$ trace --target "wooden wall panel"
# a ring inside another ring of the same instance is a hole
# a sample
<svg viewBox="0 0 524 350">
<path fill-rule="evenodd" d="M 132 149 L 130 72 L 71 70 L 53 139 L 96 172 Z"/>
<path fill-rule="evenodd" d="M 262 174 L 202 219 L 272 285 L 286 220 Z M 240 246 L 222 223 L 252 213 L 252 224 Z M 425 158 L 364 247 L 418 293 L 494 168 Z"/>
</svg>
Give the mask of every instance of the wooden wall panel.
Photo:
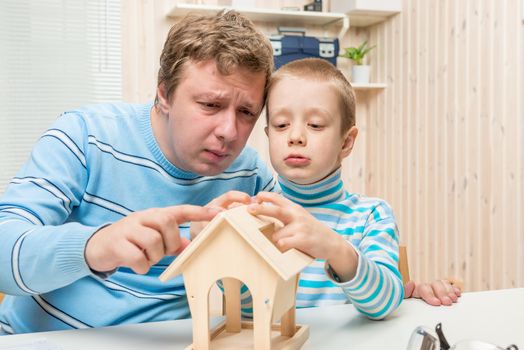
<svg viewBox="0 0 524 350">
<path fill-rule="evenodd" d="M 522 0 L 427 0 L 403 0 L 403 9 L 401 13 L 380 24 L 365 28 L 351 28 L 341 43 L 341 47 L 357 44 L 366 39 L 378 46 L 370 55 L 373 81 L 388 83 L 384 91 L 358 91 L 357 124 L 361 130 L 353 154 L 343 163 L 343 174 L 348 190 L 386 199 L 393 207 L 399 223 L 402 243 L 407 245 L 412 279 L 427 280 L 452 275 L 465 279 L 466 290 L 483 290 L 524 286 L 524 85 L 524 23 L 520 17 Z M 153 99 L 160 49 L 173 20 L 165 17 L 175 0 L 124 1 L 123 25 L 124 49 L 124 95 L 127 101 L 144 101 Z M 267 160 L 267 143 L 261 119 L 249 141 Z M 293 0 L 284 1 L 256 1 L 259 7 L 298 6 L 306 1 Z M 265 32 L 274 32 L 274 24 L 259 23 Z M 339 65 L 345 72 L 350 66 L 347 61 L 339 59 Z M 199 0 L 200 3 L 217 4 L 212 0 Z M 319 33 L 318 28 L 307 28 L 310 33 Z"/>
<path fill-rule="evenodd" d="M 523 174 L 523 77 L 524 25 L 519 16 L 522 2 L 517 0 L 498 2 L 494 0 L 442 1 L 426 1 L 404 0 L 402 13 L 389 21 L 369 28 L 369 37 L 387 54 L 376 54 L 373 64 L 381 67 L 379 80 L 387 81 L 388 87 L 381 97 L 367 103 L 383 105 L 375 108 L 380 115 L 367 114 L 368 124 L 378 123 L 375 131 L 368 128 L 368 139 L 378 139 L 378 144 L 369 142 L 366 151 L 366 170 L 373 183 L 366 183 L 366 193 L 386 198 L 394 207 L 400 225 L 402 241 L 407 245 L 413 278 L 423 280 L 452 275 L 465 278 L 467 290 L 480 290 L 524 286 L 524 272 L 522 261 L 524 235 Z M 391 180 L 397 172 L 401 175 L 400 185 Z M 394 190 L 391 186 L 401 188 L 401 192 Z M 400 131 L 392 122 L 403 127 Z"/>
</svg>

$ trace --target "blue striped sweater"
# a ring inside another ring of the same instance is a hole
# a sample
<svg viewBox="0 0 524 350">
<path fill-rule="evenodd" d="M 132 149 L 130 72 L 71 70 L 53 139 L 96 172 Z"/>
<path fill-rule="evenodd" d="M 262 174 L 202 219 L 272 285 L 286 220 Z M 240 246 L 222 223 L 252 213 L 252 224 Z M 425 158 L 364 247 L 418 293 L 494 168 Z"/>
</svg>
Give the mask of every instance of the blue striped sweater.
<svg viewBox="0 0 524 350">
<path fill-rule="evenodd" d="M 105 326 L 117 324 L 165 320 L 189 317 L 189 310 L 181 275 L 165 284 L 159 281 L 158 276 L 175 257 L 165 257 L 145 275 L 139 275 L 126 268 L 121 268 L 109 276 L 94 275 L 86 264 L 84 257 L 85 244 L 91 235 L 103 225 L 116 221 L 133 212 L 153 207 L 161 207 L 185 203 L 201 205 L 230 190 L 238 190 L 253 195 L 262 190 L 273 190 L 275 183 L 272 174 L 253 149 L 246 148 L 227 170 L 216 176 L 201 176 L 178 169 L 164 157 L 153 135 L 150 120 L 151 104 L 135 105 L 121 103 L 89 106 L 63 114 L 38 141 L 29 159 L 9 185 L 0 203 L 0 291 L 9 294 L 0 305 L 0 334 Z M 181 225 L 182 236 L 189 237 L 188 224 Z"/>
<path fill-rule="evenodd" d="M 338 283 L 327 267 L 325 261 L 317 259 L 304 269 L 300 275 L 296 301 L 297 308 L 352 303 L 358 311 L 371 319 L 382 319 L 395 310 L 402 303 L 404 291 L 398 267 L 398 229 L 390 206 L 383 200 L 348 193 L 344 188 L 340 168 L 327 178 L 317 183 L 309 185 L 298 185 L 280 177 L 279 182 L 283 195 L 294 202 L 300 204 L 317 219 L 342 236 L 355 248 L 359 256 L 356 276 L 348 282 Z M 251 298 L 248 289 L 243 285 L 242 295 L 243 311 L 246 316 L 252 316 Z"/>
</svg>

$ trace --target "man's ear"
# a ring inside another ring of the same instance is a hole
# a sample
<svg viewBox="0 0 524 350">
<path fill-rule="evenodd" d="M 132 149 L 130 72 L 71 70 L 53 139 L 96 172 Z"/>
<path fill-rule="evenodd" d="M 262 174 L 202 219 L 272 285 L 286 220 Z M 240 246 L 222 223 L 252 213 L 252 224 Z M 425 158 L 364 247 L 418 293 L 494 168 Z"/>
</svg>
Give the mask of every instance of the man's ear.
<svg viewBox="0 0 524 350">
<path fill-rule="evenodd" d="M 268 133 L 269 129 L 268 130 L 268 126 L 266 126 L 264 127 L 264 131 L 267 137 L 268 135 L 269 137 Z"/>
<path fill-rule="evenodd" d="M 340 158 L 343 159 L 348 156 L 351 152 L 355 143 L 355 141 L 358 135 L 358 129 L 356 126 L 352 126 L 345 134 L 344 136 L 342 148 L 340 154 Z"/>
<path fill-rule="evenodd" d="M 157 107 L 163 115 L 167 115 L 169 111 L 169 101 L 167 97 L 167 94 L 164 83 L 160 83 L 157 88 L 157 92 L 158 102 Z"/>
</svg>

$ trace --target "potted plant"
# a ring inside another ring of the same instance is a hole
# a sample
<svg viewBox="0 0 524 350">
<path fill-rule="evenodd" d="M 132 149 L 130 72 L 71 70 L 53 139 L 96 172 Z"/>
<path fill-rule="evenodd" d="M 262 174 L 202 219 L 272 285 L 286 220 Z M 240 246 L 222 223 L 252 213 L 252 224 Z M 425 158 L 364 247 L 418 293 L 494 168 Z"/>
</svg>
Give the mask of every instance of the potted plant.
<svg viewBox="0 0 524 350">
<path fill-rule="evenodd" d="M 370 77 L 370 65 L 364 65 L 363 62 L 365 57 L 375 46 L 368 47 L 366 40 L 362 44 L 357 47 L 352 47 L 344 48 L 345 52 L 339 56 L 342 57 L 347 58 L 353 61 L 351 80 L 354 83 L 369 83 Z"/>
</svg>

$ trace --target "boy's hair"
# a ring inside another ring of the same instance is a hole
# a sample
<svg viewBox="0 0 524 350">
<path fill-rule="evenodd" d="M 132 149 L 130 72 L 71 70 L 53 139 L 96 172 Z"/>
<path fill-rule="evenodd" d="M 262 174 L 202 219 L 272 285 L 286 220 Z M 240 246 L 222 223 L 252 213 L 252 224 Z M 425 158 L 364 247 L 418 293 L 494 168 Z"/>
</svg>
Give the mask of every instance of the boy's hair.
<svg viewBox="0 0 524 350">
<path fill-rule="evenodd" d="M 177 23 L 170 29 L 161 54 L 157 85 L 165 84 L 166 98 L 170 100 L 183 75 L 185 63 L 192 60 L 197 62 L 211 59 L 215 60 L 219 73 L 226 75 L 231 74 L 237 68 L 242 67 L 251 72 L 263 72 L 266 76 L 266 84 L 264 92 L 265 97 L 270 76 L 274 68 L 272 47 L 269 41 L 262 33 L 258 31 L 250 20 L 233 10 L 228 11 L 224 10 L 212 17 L 193 15 L 188 15 Z M 157 96 L 155 102 L 159 102 Z"/>
<path fill-rule="evenodd" d="M 352 86 L 340 70 L 330 63 L 323 59 L 317 58 L 306 58 L 289 62 L 281 67 L 272 75 L 268 89 L 268 95 L 266 101 L 266 119 L 268 118 L 267 113 L 269 109 L 268 103 L 272 88 L 280 81 L 287 77 L 292 77 L 320 81 L 331 82 L 335 89 L 338 96 L 341 115 L 341 132 L 343 134 L 353 126 L 355 125 L 356 103 L 355 93 Z"/>
</svg>

